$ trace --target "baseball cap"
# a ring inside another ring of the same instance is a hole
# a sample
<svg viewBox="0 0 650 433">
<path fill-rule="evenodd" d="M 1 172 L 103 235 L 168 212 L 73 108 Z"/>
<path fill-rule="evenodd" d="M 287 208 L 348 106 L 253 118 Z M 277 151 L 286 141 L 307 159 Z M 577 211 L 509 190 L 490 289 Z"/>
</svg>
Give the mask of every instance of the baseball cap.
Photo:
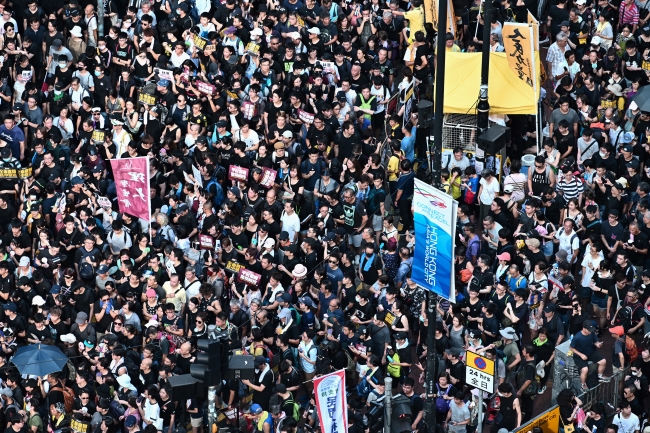
<svg viewBox="0 0 650 433">
<path fill-rule="evenodd" d="M 588 330 L 590 332 L 594 332 L 596 329 L 592 320 L 585 320 L 583 323 L 583 328 Z"/>
<path fill-rule="evenodd" d="M 101 265 L 98 270 L 97 273 L 100 274 L 104 274 L 108 273 L 109 267 L 105 265 Z"/>
<path fill-rule="evenodd" d="M 258 404 L 252 404 L 250 408 L 250 412 L 255 415 L 262 413 L 263 411 L 262 407 Z"/>
<path fill-rule="evenodd" d="M 3 305 L 4 310 L 8 311 L 17 312 L 17 305 L 16 307 L 15 303 L 9 303 Z"/>
<path fill-rule="evenodd" d="M 623 326 L 616 326 L 609 329 L 609 332 L 616 335 L 620 337 L 626 334 Z"/>
<path fill-rule="evenodd" d="M 166 79 L 162 79 L 157 82 L 157 85 L 163 87 L 167 87 L 170 83 L 170 81 Z"/>
<path fill-rule="evenodd" d="M 543 312 L 544 311 L 546 313 L 555 312 L 556 310 L 556 305 L 553 303 L 548 303 L 544 308 Z"/>
<path fill-rule="evenodd" d="M 136 417 L 132 415 L 130 415 L 125 419 L 124 423 L 125 427 L 130 428 L 136 425 L 137 421 Z"/>
<path fill-rule="evenodd" d="M 259 366 L 267 363 L 267 361 L 265 357 L 259 355 L 255 357 L 254 361 L 254 365 L 255 367 L 259 367 Z"/>
</svg>

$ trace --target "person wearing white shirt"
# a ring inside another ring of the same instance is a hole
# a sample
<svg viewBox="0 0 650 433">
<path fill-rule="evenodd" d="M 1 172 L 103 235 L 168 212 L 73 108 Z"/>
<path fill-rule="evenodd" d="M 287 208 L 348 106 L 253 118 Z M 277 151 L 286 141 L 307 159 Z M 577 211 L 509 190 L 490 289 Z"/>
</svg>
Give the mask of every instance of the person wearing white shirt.
<svg viewBox="0 0 650 433">
<path fill-rule="evenodd" d="M 170 61 L 173 65 L 173 66 L 177 68 L 181 67 L 184 62 L 191 58 L 185 51 L 183 42 L 178 41 L 175 45 L 174 50 L 170 57 Z"/>
<path fill-rule="evenodd" d="M 74 132 L 74 126 L 72 120 L 68 116 L 68 111 L 67 107 L 62 107 L 61 112 L 59 117 L 55 117 L 53 120 L 53 125 L 57 126 L 61 132 L 63 140 L 69 140 L 72 136 Z"/>
<path fill-rule="evenodd" d="M 574 222 L 571 218 L 566 218 L 561 229 L 557 231 L 555 236 L 559 241 L 559 249 L 564 250 L 567 254 L 567 263 L 574 264 L 574 256 L 577 256 L 580 244 L 580 240 L 574 229 Z"/>
<path fill-rule="evenodd" d="M 298 216 L 295 211 L 295 203 L 291 201 L 284 204 L 284 211 L 280 219 L 282 224 L 282 231 L 286 231 L 289 235 L 289 239 L 293 241 L 293 242 L 297 242 L 298 238 L 298 234 L 300 231 L 300 220 Z"/>
<path fill-rule="evenodd" d="M 163 427 L 163 421 L 160 415 L 160 408 L 157 402 L 158 391 L 156 386 L 152 385 L 145 392 L 145 399 L 138 404 L 139 413 L 142 419 L 142 427 L 146 428 L 147 425 L 154 425 L 159 432 Z"/>
<path fill-rule="evenodd" d="M 638 416 L 632 413 L 630 403 L 626 399 L 622 399 L 619 403 L 620 412 L 613 418 L 612 423 L 618 427 L 618 433 L 639 433 L 640 427 L 640 422 Z"/>
</svg>

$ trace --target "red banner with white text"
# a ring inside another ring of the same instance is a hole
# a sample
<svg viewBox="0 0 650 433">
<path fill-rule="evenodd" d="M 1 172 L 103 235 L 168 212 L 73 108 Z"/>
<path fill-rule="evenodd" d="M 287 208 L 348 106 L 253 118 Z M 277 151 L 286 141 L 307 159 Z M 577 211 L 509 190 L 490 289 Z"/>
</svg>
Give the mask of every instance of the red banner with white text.
<svg viewBox="0 0 650 433">
<path fill-rule="evenodd" d="M 120 212 L 129 214 L 141 219 L 150 220 L 150 195 L 148 169 L 148 157 L 136 157 L 138 158 L 118 159 L 110 160 L 112 165 L 114 178 L 116 186 L 118 202 Z"/>
</svg>

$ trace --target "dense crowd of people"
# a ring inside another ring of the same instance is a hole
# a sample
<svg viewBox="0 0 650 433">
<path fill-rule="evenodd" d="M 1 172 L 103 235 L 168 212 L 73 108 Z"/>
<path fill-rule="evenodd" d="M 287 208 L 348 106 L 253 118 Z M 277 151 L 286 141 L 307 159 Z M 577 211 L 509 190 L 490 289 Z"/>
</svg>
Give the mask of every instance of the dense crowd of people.
<svg viewBox="0 0 650 433">
<path fill-rule="evenodd" d="M 455 244 L 455 302 L 435 301 L 437 319 L 430 329 L 427 292 L 412 280 L 415 239 L 412 204 L 415 176 L 425 179 L 428 128 L 420 127 L 417 100 L 429 97 L 436 61 L 434 30 L 425 20 L 423 1 L 251 1 L 103 0 L 101 20 L 89 0 L 1 2 L 0 7 L 0 275 L 0 423 L 11 433 L 211 432 L 215 423 L 224 429 L 286 433 L 321 430 L 313 398 L 313 378 L 338 370 L 346 370 L 348 432 L 374 431 L 388 385 L 412 402 L 407 431 L 428 431 L 424 406 L 433 399 L 437 428 L 456 433 L 515 431 L 545 409 L 536 400 L 549 393 L 556 347 L 568 340 L 579 385 L 558 394 L 562 432 L 637 433 L 646 425 L 650 350 L 642 337 L 649 331 L 650 237 L 649 111 L 642 101 L 650 36 L 649 1 L 558 1 L 548 5 L 511 1 L 495 2 L 490 20 L 490 51 L 503 51 L 502 26 L 507 20 L 526 22 L 528 9 L 541 23 L 551 106 L 548 129 L 530 167 L 519 159 L 537 139 L 534 123 L 522 115 L 505 119 L 513 130 L 509 165 L 494 167 L 477 162 L 471 142 L 442 159 L 441 187 L 459 203 Z M 199 353 L 198 340 L 218 335 L 228 353 L 254 356 L 253 380 L 222 378 L 213 419 L 206 394 L 176 402 L 169 377 L 188 374 Z M 117 201 L 118 190 L 110 160 L 147 156 L 151 218 L 137 218 Z M 459 23 L 445 37 L 447 52 L 479 52 L 484 42 L 481 2 L 452 2 Z M 57 345 L 69 360 L 61 371 L 41 377 L 21 375 L 11 358 L 23 345 Z M 468 350 L 495 361 L 495 389 L 486 395 L 485 421 L 478 421 L 478 391 L 469 384 L 464 364 Z M 614 376 L 623 375 L 624 385 L 614 417 L 604 401 L 584 408 L 580 396 Z M 438 359 L 437 371 L 424 371 L 429 348 Z M 434 376 L 435 393 L 423 394 L 423 381 Z M 435 349 L 426 347 L 429 331 L 435 335 Z"/>
</svg>

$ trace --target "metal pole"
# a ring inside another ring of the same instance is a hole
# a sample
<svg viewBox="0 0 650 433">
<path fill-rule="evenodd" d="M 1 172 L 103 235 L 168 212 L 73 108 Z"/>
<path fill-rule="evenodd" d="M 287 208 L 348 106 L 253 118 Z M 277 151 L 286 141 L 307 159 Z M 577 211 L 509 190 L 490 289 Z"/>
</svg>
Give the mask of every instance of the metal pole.
<svg viewBox="0 0 650 433">
<path fill-rule="evenodd" d="M 437 317 L 435 301 L 437 296 L 432 292 L 428 290 L 427 311 L 428 326 L 427 339 L 427 352 L 425 376 L 425 389 L 427 394 L 425 402 L 425 421 L 429 431 L 436 431 L 436 416 L 435 401 L 433 397 L 435 393 L 437 380 L 436 377 L 438 369 L 438 358 L 436 352 L 435 330 Z M 437 182 L 439 184 L 439 175 Z"/>
<path fill-rule="evenodd" d="M 483 414 L 483 391 L 479 390 L 478 410 L 477 427 L 477 432 L 482 432 L 483 430 L 482 426 L 483 426 L 482 420 Z"/>
<path fill-rule="evenodd" d="M 391 429 L 392 401 L 392 383 L 393 379 L 391 377 L 387 377 L 384 379 L 385 385 L 385 389 L 384 408 L 385 412 L 384 417 L 384 433 L 390 433 Z"/>
<path fill-rule="evenodd" d="M 492 8 L 491 1 L 487 0 L 484 3 L 483 21 L 484 20 L 482 55 L 481 78 L 480 97 L 477 107 L 477 121 L 478 133 L 479 135 L 487 129 L 489 124 L 488 121 L 489 114 L 488 89 L 489 67 L 490 47 L 491 21 Z"/>
<path fill-rule="evenodd" d="M 103 37 L 104 35 L 104 0 L 97 0 L 97 25 L 98 37 Z"/>
<path fill-rule="evenodd" d="M 435 79 L 435 95 L 433 143 L 433 157 L 432 170 L 433 186 L 440 189 L 441 185 L 440 173 L 441 173 L 443 129 L 444 115 L 444 88 L 445 70 L 446 48 L 447 10 L 447 0 L 438 0 L 438 18 L 437 49 Z M 429 321 L 429 327 L 433 323 Z"/>
</svg>

